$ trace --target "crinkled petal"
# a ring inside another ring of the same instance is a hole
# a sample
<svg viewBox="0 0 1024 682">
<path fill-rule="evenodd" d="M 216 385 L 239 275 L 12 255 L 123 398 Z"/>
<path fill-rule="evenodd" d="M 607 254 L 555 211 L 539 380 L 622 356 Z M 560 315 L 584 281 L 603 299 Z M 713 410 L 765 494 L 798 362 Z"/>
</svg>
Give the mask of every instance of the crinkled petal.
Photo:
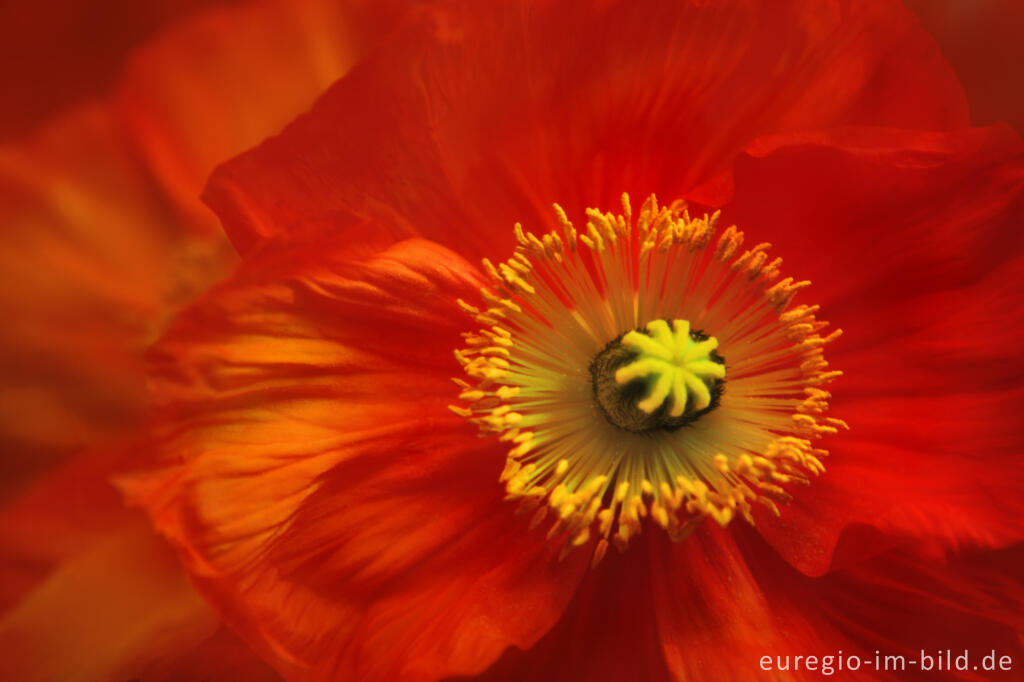
<svg viewBox="0 0 1024 682">
<path fill-rule="evenodd" d="M 656 537 L 641 538 L 626 554 L 610 557 L 586 578 L 560 623 L 530 651 L 511 651 L 478 679 L 491 682 L 537 679 L 583 679 L 600 682 L 626 679 L 743 682 L 756 677 L 771 680 L 849 679 L 837 660 L 839 655 L 872 661 L 862 664 L 863 673 L 884 680 L 914 679 L 918 669 L 907 663 L 905 669 L 888 675 L 874 672 L 874 651 L 919 662 L 921 650 L 954 649 L 954 656 L 968 648 L 976 665 L 993 649 L 1017 661 L 1023 649 L 1014 632 L 1021 627 L 1024 594 L 1017 578 L 1024 560 L 1024 544 L 995 552 L 966 553 L 948 561 L 928 561 L 906 548 L 883 547 L 872 560 L 854 562 L 816 579 L 796 571 L 751 530 L 726 531 L 707 525 L 682 543 L 667 543 Z"/>
<path fill-rule="evenodd" d="M 552 626 L 571 596 L 586 559 L 574 555 L 559 563 L 556 550 L 502 499 L 503 448 L 496 441 L 480 441 L 469 424 L 446 409 L 459 390 L 449 380 L 459 369 L 452 354 L 466 325 L 454 299 L 473 295 L 482 278 L 465 260 L 432 242 L 413 240 L 362 253 L 343 239 L 302 246 L 269 244 L 247 257 L 235 274 L 183 315 L 154 354 L 154 389 L 164 413 L 157 444 L 166 468 L 124 482 L 131 498 L 146 508 L 159 529 L 177 544 L 200 589 L 234 628 L 281 671 L 298 679 L 424 680 L 481 671 L 511 645 L 528 647 Z"/>
<path fill-rule="evenodd" d="M 538 226 L 549 223 L 549 206 L 556 200 L 575 216 L 588 206 L 614 206 L 621 192 L 677 197 L 728 170 L 735 155 L 756 135 L 846 124 L 882 125 L 943 129 L 967 124 L 964 96 L 933 43 L 899 2 L 785 2 L 754 0 L 667 3 L 630 0 L 598 3 L 458 2 L 424 10 L 395 40 L 326 93 L 310 114 L 297 120 L 280 136 L 222 167 L 213 177 L 206 196 L 242 252 L 263 237 L 282 234 L 340 234 L 377 222 L 396 236 L 421 235 L 456 247 L 473 258 L 503 253 L 511 247 L 510 224 Z"/>
<path fill-rule="evenodd" d="M 526 650 L 511 648 L 489 670 L 471 679 L 477 682 L 520 682 L 524 680 L 586 680 L 590 682 L 637 680 L 648 682 L 669 682 L 672 678 L 662 651 L 651 572 L 658 569 L 648 564 L 645 553 L 647 541 L 660 542 L 667 538 L 642 536 L 624 553 L 611 551 L 596 568 L 588 572 L 561 619 L 537 644 Z"/>
</svg>

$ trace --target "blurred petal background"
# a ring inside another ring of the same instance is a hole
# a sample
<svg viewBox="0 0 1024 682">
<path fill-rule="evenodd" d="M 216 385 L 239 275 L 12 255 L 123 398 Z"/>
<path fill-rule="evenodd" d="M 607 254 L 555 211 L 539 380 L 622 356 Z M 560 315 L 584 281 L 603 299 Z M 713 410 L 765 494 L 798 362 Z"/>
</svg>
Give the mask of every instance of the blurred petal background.
<svg viewBox="0 0 1024 682">
<path fill-rule="evenodd" d="M 232 679 L 258 679 L 273 674 L 224 631 L 188 585 L 173 556 L 120 501 L 107 477 L 133 456 L 118 440 L 139 424 L 147 408 L 142 353 L 180 307 L 228 271 L 236 260 L 214 217 L 198 198 L 211 168 L 275 132 L 310 106 L 318 94 L 350 67 L 374 37 L 386 33 L 390 13 L 346 3 L 317 0 L 259 0 L 254 2 L 56 3 L 5 3 L 0 11 L 4 104 L 0 129 L 0 305 L 5 322 L 0 329 L 0 503 L 0 603 L 6 613 L 0 621 L 0 677 L 6 679 L 103 680 L 147 675 L 146 679 L 192 679 L 217 674 L 195 666 L 222 667 Z M 213 646 L 218 653 L 191 660 L 186 652 Z M 163 661 L 168 651 L 184 655 Z"/>
<path fill-rule="evenodd" d="M 278 131 L 348 69 L 397 21 L 396 5 L 320 0 L 179 0 L 28 3 L 22 0 L 0 3 L 0 275 L 0 499 L 0 678 L 21 680 L 192 679 L 276 679 L 276 675 L 221 626 L 189 586 L 172 555 L 134 512 L 127 512 L 106 479 L 135 455 L 122 442 L 146 415 L 142 352 L 181 307 L 230 270 L 236 259 L 214 216 L 197 198 L 214 166 Z M 1014 0 L 906 0 L 955 68 L 966 89 L 976 126 L 1005 120 L 1024 134 L 1024 44 L 1018 37 L 1024 24 L 1024 3 Z"/>
</svg>

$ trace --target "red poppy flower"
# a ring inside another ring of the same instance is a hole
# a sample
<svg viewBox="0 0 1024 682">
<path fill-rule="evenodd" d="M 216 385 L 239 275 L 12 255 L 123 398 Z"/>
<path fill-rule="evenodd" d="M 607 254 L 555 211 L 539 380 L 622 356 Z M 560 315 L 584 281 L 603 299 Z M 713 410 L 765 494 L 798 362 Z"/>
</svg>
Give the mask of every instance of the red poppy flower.
<svg viewBox="0 0 1024 682">
<path fill-rule="evenodd" d="M 244 638 L 288 679 L 438 679 L 466 674 L 505 679 L 753 679 L 762 656 L 855 652 L 865 657 L 949 646 L 1021 657 L 1021 554 L 1020 365 L 1016 357 L 1024 146 L 1008 127 L 970 129 L 963 95 L 949 69 L 903 7 L 891 2 L 824 3 L 736 1 L 689 3 L 455 3 L 420 13 L 392 43 L 350 73 L 282 134 L 217 170 L 206 194 L 242 258 L 237 270 L 183 313 L 152 354 L 158 414 L 150 439 L 160 463 L 123 484 L 179 549 L 195 585 Z"/>
<path fill-rule="evenodd" d="M 763 3 L 752 0 L 657 8 L 639 4 L 450 6 L 424 15 L 279 138 L 223 168 L 208 194 L 243 257 L 236 273 L 185 312 L 153 354 L 159 470 L 124 484 L 180 549 L 195 582 L 228 623 L 290 679 L 429 679 L 470 673 L 497 679 L 751 679 L 762 656 L 902 653 L 946 646 L 1021 655 L 1020 464 L 1013 461 L 1023 435 L 1012 417 L 1022 376 L 1012 346 L 1019 321 L 1020 142 L 1006 129 L 967 130 L 966 105 L 948 69 L 905 11 L 888 3 Z M 120 604 L 91 641 L 72 621 L 45 642 L 7 637 L 4 659 L 22 674 L 105 677 L 171 650 L 179 659 L 147 672 L 146 680 L 266 675 L 212 621 L 142 530 L 128 527 L 65 566 L 3 623 L 4 633 Z M 210 224 L 191 196 L 211 163 L 236 149 L 205 133 L 182 146 L 165 125 L 178 97 L 110 116 L 112 136 L 142 143 L 145 173 L 195 221 Z M 86 458 L 34 499 L 37 505 L 112 467 Z M 230 100 L 222 121 L 286 102 L 270 98 Z M 136 72 L 138 92 L 162 91 L 157 60 Z M 137 633 L 94 656 L 94 641 Z M 831 391 L 825 358 L 846 373 Z M 771 240 L 785 265 L 772 261 L 758 241 Z M 804 276 L 815 284 L 789 301 Z M 653 191 L 669 208 L 642 203 Z M 819 316 L 846 332 L 836 340 Z M 47 549 L 75 551 L 58 537 Z M 229 94 L 218 79 L 207 96 Z"/>
</svg>

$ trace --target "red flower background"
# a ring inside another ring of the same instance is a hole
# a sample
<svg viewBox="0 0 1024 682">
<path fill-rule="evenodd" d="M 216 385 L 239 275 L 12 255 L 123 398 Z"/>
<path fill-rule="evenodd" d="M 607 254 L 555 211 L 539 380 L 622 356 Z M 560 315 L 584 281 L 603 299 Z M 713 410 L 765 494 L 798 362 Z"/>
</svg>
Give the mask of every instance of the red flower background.
<svg viewBox="0 0 1024 682">
<path fill-rule="evenodd" d="M 967 101 L 931 39 L 897 5 L 865 2 L 837 30 L 823 3 L 781 3 L 753 30 L 729 12 L 684 14 L 707 21 L 673 44 L 673 16 L 623 15 L 621 23 L 538 10 L 524 38 L 483 8 L 448 13 L 438 27 L 410 8 L 264 1 L 199 9 L 160 10 L 84 43 L 77 23 L 54 50 L 11 71 L 15 92 L 2 152 L 0 302 L 6 314 L 0 423 L 4 452 L 2 672 L 11 679 L 429 679 L 480 674 L 486 679 L 757 679 L 759 656 L 855 650 L 913 654 L 918 648 L 1000 650 L 1024 667 L 1021 422 L 1020 304 L 1021 142 L 1008 127 L 968 128 Z M 512 222 L 542 226 L 552 200 L 577 218 L 587 206 L 609 207 L 621 190 L 724 207 L 726 219 L 771 242 L 847 334 L 833 356 L 844 372 L 833 408 L 855 427 L 836 439 L 826 475 L 800 494 L 778 522 L 710 528 L 677 545 L 652 532 L 590 571 L 583 553 L 551 563 L 542 538 L 502 503 L 492 451 L 444 408 L 462 323 L 450 301 L 474 296 L 480 256 L 502 259 L 512 250 Z M 1008 120 L 1022 130 L 1024 101 L 1014 83 L 1022 11 L 1013 3 L 911 3 L 964 83 L 976 126 Z M 186 570 L 109 483 L 112 476 L 146 469 L 159 472 L 120 480 L 177 548 Z M 220 167 L 206 193 L 216 216 L 197 199 L 212 170 L 295 120 L 325 90 L 315 108 L 272 141 Z M 129 55 L 113 87 L 111 52 L 177 18 Z M 635 105 L 652 89 L 678 99 L 647 110 Z M 812 56 L 791 72 L 772 72 L 790 53 Z M 26 136 L 24 121 L 62 109 Z M 615 39 L 579 46 L 612 26 Z M 144 352 L 155 344 L 147 392 Z M 38 43 L 16 33 L 6 46 Z M 290 518 L 282 538 L 265 539 Z"/>
</svg>

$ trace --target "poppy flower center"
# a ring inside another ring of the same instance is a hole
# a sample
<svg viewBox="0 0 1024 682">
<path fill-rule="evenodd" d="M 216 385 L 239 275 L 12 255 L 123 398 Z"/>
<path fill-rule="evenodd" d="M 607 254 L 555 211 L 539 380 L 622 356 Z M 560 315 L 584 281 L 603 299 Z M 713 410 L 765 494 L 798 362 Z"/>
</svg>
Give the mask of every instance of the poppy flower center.
<svg viewBox="0 0 1024 682">
<path fill-rule="evenodd" d="M 466 376 L 456 379 L 461 403 L 450 408 L 509 447 L 501 478 L 508 498 L 533 516 L 533 526 L 550 521 L 549 538 L 562 538 L 563 550 L 592 545 L 596 563 L 613 543 L 621 550 L 650 522 L 662 528 L 674 539 L 684 539 L 705 517 L 725 525 L 738 516 L 753 524 L 755 504 L 777 515 L 792 489 L 824 471 L 818 440 L 847 426 L 841 420 L 826 416 L 830 395 L 823 387 L 842 373 L 829 368 L 822 349 L 841 332 L 820 335 L 828 323 L 817 319 L 818 306 L 792 305 L 793 296 L 810 282 L 779 278 L 781 259 L 768 260 L 766 243 L 741 251 L 744 235 L 732 225 L 712 245 L 720 213 L 692 218 L 683 202 L 661 207 L 652 194 L 634 221 L 628 196 L 623 194 L 621 214 L 588 210 L 585 230 L 579 231 L 556 204 L 557 228 L 539 236 L 515 225 L 518 246 L 510 259 L 500 264 L 482 261 L 492 285 L 481 290 L 482 305 L 457 301 L 481 327 L 464 335 L 465 347 L 454 352 Z"/>
<path fill-rule="evenodd" d="M 595 399 L 609 421 L 622 429 L 638 433 L 658 429 L 678 429 L 717 406 L 725 375 L 725 361 L 716 351 L 719 341 L 700 332 L 691 332 L 689 321 L 675 319 L 670 326 L 666 319 L 649 322 L 645 331 L 633 330 L 613 340 L 596 356 L 589 368 L 593 382 Z"/>
</svg>

